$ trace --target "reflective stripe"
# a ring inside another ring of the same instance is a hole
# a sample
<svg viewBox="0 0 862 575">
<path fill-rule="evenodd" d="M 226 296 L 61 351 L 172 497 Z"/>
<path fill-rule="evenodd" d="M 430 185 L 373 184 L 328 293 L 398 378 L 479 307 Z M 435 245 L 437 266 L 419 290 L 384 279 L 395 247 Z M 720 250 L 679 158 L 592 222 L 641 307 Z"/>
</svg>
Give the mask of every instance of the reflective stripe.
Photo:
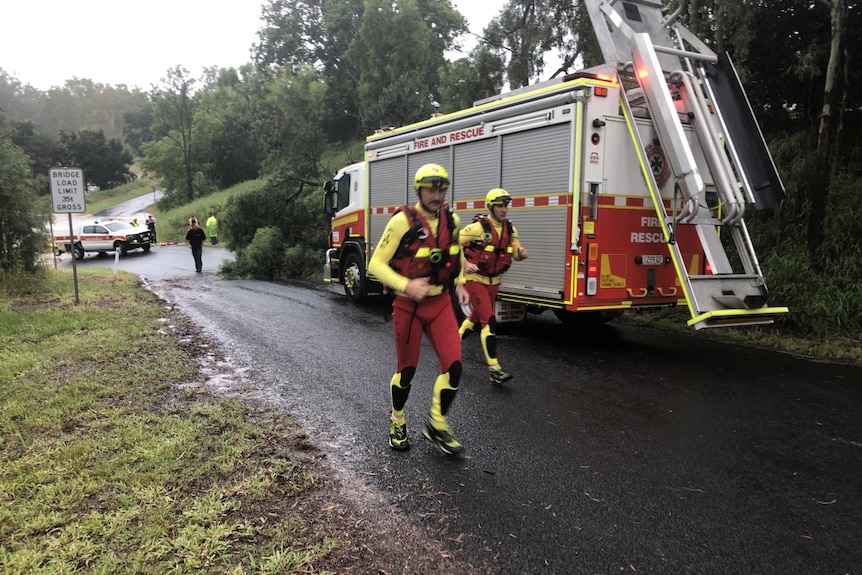
<svg viewBox="0 0 862 575">
<path fill-rule="evenodd" d="M 491 286 L 499 284 L 501 280 L 501 275 L 489 276 L 485 276 L 475 273 L 473 273 L 468 275 L 467 281 L 475 281 L 482 284 Z"/>
<path fill-rule="evenodd" d="M 498 249 L 496 247 L 490 244 L 489 244 L 485 246 L 484 251 L 493 252 L 494 252 Z M 505 253 L 507 253 L 511 254 L 515 251 L 511 245 L 505 249 Z"/>
</svg>

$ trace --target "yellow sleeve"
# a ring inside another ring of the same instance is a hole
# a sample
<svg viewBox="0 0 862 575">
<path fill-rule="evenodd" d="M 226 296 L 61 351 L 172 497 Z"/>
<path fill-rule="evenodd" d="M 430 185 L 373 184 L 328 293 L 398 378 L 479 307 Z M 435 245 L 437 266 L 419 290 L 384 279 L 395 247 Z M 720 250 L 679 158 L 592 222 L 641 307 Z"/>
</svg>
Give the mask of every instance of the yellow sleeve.
<svg viewBox="0 0 862 575">
<path fill-rule="evenodd" d="M 457 213 L 452 213 L 454 225 L 455 225 L 455 240 L 459 248 L 459 252 L 460 270 L 458 275 L 454 281 L 454 285 L 462 285 L 466 284 L 466 273 L 465 266 L 466 262 L 464 254 L 463 245 L 461 242 L 461 234 L 464 230 L 460 230 L 460 218 Z"/>
<path fill-rule="evenodd" d="M 513 224 L 512 228 L 512 232 L 510 244 L 513 249 L 513 259 L 517 261 L 521 260 L 519 253 L 519 249 L 522 247 L 520 243 L 517 229 Z"/>
<path fill-rule="evenodd" d="M 474 241 L 480 241 L 484 232 L 482 226 L 481 222 L 471 222 L 470 224 L 466 225 L 460 233 L 459 238 L 459 242 L 462 247 L 465 246 Z"/>
<path fill-rule="evenodd" d="M 400 292 L 405 290 L 409 279 L 391 268 L 390 263 L 394 257 L 404 235 L 409 229 L 409 222 L 405 213 L 401 212 L 392 217 L 387 224 L 375 249 L 368 266 L 368 275 L 390 288 Z"/>
</svg>

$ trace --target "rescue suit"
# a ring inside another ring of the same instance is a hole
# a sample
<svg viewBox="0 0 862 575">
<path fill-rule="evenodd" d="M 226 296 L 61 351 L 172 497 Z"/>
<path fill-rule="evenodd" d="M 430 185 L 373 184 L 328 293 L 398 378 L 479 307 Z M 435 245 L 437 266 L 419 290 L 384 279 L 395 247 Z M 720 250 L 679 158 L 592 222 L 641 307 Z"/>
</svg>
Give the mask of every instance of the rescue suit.
<svg viewBox="0 0 862 575">
<path fill-rule="evenodd" d="M 392 308 L 392 315 L 397 361 L 397 369 L 390 382 L 391 401 L 393 418 L 403 420 L 405 406 L 418 363 L 423 332 L 433 347 L 438 357 L 440 372 L 434 384 L 430 418 L 441 427 L 446 427 L 446 415 L 458 390 L 461 374 L 461 348 L 457 322 L 453 313 L 450 289 L 454 283 L 462 284 L 466 281 L 463 274 L 461 249 L 458 241 L 459 217 L 442 208 L 436 213 L 429 213 L 418 203 L 414 206 L 404 206 L 395 213 L 388 223 L 369 263 L 368 274 L 395 292 Z M 407 296 L 404 292 L 410 279 L 430 277 L 431 288 L 427 296 L 418 302 Z"/>
<path fill-rule="evenodd" d="M 466 260 L 477 265 L 479 270 L 466 273 L 466 287 L 470 295 L 471 312 L 461 325 L 459 330 L 462 340 L 478 329 L 480 333 L 481 342 L 487 365 L 491 370 L 500 369 L 495 336 L 496 324 L 494 305 L 498 292 L 502 274 L 509 269 L 513 260 L 520 260 L 519 250 L 520 244 L 517 230 L 508 219 L 502 222 L 491 216 L 483 216 L 477 217 L 460 232 L 459 236 Z"/>
</svg>

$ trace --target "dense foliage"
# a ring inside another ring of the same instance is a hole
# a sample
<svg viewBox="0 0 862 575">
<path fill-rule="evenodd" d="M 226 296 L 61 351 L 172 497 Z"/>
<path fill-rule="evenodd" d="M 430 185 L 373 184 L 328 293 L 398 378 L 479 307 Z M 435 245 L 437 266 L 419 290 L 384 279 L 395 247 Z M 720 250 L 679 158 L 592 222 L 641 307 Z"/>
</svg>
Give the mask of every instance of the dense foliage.
<svg viewBox="0 0 862 575">
<path fill-rule="evenodd" d="M 0 115 L 0 278 L 10 277 L 20 272 L 31 272 L 37 269 L 42 246 L 47 244 L 47 235 L 44 231 L 49 217 L 36 200 L 36 194 L 27 156 L 23 150 L 14 144 L 9 136 L 9 128 Z"/>
<path fill-rule="evenodd" d="M 42 94 L 0 70 L 0 106 L 14 121 L 10 137 L 26 154 L 36 175 L 63 158 L 62 136 L 77 142 L 101 131 L 107 140 L 122 137 L 165 190 L 164 207 L 180 206 L 237 183 L 263 177 L 271 184 L 229 202 L 220 217 L 223 232 L 237 251 L 236 274 L 277 279 L 317 272 L 327 230 L 317 185 L 344 161 L 360 159 L 341 152 L 376 129 L 424 119 L 434 112 L 451 112 L 496 93 L 601 62 L 586 8 L 580 0 L 510 0 L 482 32 L 467 56 L 451 60 L 452 50 L 465 40 L 466 22 L 450 0 L 267 0 L 262 7 L 261 25 L 251 62 L 238 69 L 206 69 L 198 78 L 180 66 L 167 71 L 164 80 L 147 93 L 75 79 Z M 857 335 L 862 329 L 862 257 L 859 186 L 862 154 L 854 144 L 862 128 L 862 96 L 851 88 L 862 84 L 862 68 L 854 64 L 862 50 L 860 0 L 765 0 L 757 3 L 690 0 L 678 17 L 712 49 L 731 54 L 787 189 L 784 201 L 773 210 L 748 215 L 748 225 L 775 302 L 793 309 L 785 327 L 825 336 L 838 331 Z M 666 1 L 671 12 L 679 3 Z"/>
</svg>

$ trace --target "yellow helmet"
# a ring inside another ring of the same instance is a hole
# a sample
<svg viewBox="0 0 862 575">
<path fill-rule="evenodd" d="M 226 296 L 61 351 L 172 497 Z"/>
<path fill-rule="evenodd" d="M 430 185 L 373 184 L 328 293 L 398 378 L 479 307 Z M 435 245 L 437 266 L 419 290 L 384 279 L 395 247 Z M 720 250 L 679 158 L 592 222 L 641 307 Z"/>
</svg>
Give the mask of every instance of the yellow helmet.
<svg viewBox="0 0 862 575">
<path fill-rule="evenodd" d="M 414 178 L 414 185 L 417 191 L 421 188 L 426 188 L 441 189 L 445 190 L 449 188 L 449 175 L 445 168 L 437 164 L 425 164 L 418 169 Z"/>
<path fill-rule="evenodd" d="M 500 188 L 496 188 L 489 191 L 486 196 L 486 205 L 489 209 L 493 206 L 508 206 L 511 202 L 511 195 L 504 189 Z"/>
</svg>

